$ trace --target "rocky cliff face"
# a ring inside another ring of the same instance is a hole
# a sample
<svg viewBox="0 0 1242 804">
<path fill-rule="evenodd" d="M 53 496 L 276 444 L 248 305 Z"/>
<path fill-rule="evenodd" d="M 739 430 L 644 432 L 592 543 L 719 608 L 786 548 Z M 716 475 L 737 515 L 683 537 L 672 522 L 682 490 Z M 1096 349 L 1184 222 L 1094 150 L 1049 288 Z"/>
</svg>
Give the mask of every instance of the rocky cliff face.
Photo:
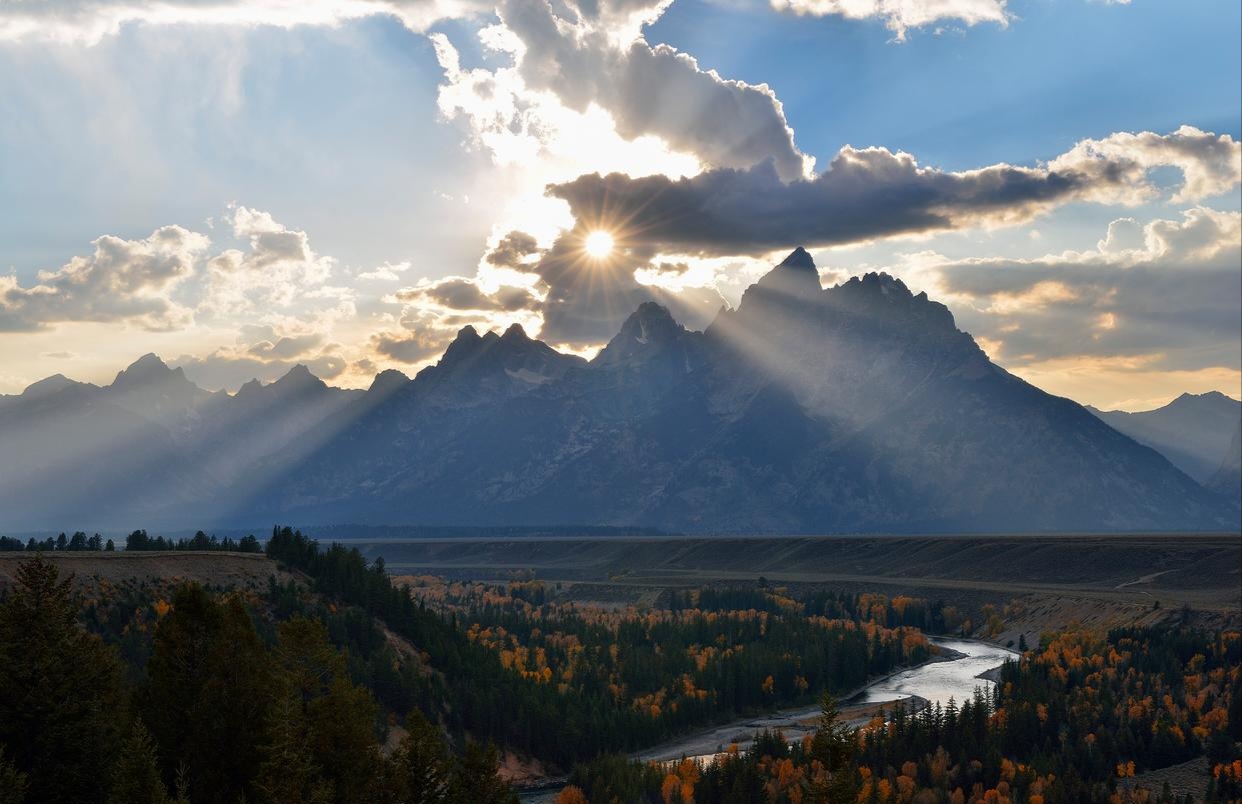
<svg viewBox="0 0 1242 804">
<path fill-rule="evenodd" d="M 116 490 L 108 515 L 142 516 L 183 525 L 350 522 L 443 525 L 643 525 L 678 531 L 735 532 L 1162 530 L 1237 528 L 1238 511 L 1176 469 L 1159 453 L 1128 438 L 1069 400 L 1052 397 L 992 364 L 944 307 L 885 274 L 869 274 L 824 290 L 809 254 L 799 248 L 744 294 L 737 310 L 724 310 L 705 332 L 688 331 L 657 303 L 642 304 L 592 362 L 558 353 L 514 326 L 501 335 L 464 328 L 439 361 L 410 380 L 392 371 L 379 376 L 367 392 L 338 393 L 301 371 L 269 386 L 249 386 L 222 401 L 193 401 L 200 423 L 187 440 L 143 417 L 156 456 L 136 467 L 135 476 L 159 478 L 171 491 L 159 511 L 157 496 Z M 12 401 L 0 407 L 0 447 L 9 436 Z M 91 396 L 88 390 L 55 382 L 52 397 Z M 45 491 L 44 517 L 57 513 L 55 488 Z"/>
</svg>

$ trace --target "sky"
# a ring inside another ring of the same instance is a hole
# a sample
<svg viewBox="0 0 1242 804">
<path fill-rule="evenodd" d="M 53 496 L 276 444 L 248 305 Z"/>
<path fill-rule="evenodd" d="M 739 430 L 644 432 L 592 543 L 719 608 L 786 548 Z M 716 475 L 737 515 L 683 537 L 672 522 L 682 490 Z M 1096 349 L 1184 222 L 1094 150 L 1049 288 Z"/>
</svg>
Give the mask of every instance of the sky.
<svg viewBox="0 0 1242 804">
<path fill-rule="evenodd" d="M 657 300 L 696 330 L 797 244 L 814 254 L 825 287 L 866 271 L 886 271 L 945 304 L 998 364 L 1049 391 L 1106 409 L 1149 410 L 1185 392 L 1242 394 L 1242 7 L 1236 2 L 1159 3 L 1152 0 L 645 0 L 215 0 L 44 0 L 0 5 L 0 393 L 13 393 L 53 373 L 102 384 L 143 353 L 155 352 L 205 388 L 233 390 L 252 377 L 271 382 L 299 362 L 333 384 L 363 388 L 383 368 L 412 374 L 439 356 L 461 327 L 502 328 L 515 322 L 560 349 L 591 356 L 642 301 Z"/>
</svg>

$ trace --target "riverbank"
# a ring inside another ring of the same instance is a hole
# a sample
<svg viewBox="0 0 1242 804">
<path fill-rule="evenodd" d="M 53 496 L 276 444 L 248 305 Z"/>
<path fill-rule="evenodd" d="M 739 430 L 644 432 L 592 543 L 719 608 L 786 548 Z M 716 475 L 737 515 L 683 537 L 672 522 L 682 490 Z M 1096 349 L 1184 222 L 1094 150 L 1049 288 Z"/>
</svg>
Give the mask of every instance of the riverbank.
<svg viewBox="0 0 1242 804">
<path fill-rule="evenodd" d="M 842 720 L 852 727 L 864 726 L 899 701 L 915 711 L 939 699 L 944 705 L 951 696 L 959 702 L 967 699 L 979 683 L 975 676 L 991 662 L 998 666 L 1013 652 L 992 644 L 970 640 L 934 637 L 932 641 L 941 651 L 925 662 L 878 677 L 840 697 Z M 707 728 L 634 754 L 634 758 L 646 761 L 669 761 L 687 757 L 707 757 L 725 751 L 734 743 L 743 751 L 753 742 L 754 734 L 759 731 L 780 729 L 788 739 L 795 740 L 814 732 L 820 712 L 818 704 L 781 710 L 762 716 L 739 719 L 723 725 Z"/>
<path fill-rule="evenodd" d="M 931 637 L 940 652 L 926 661 L 876 678 L 841 697 L 841 717 L 852 728 L 864 726 L 899 702 L 916 711 L 940 701 L 944 706 L 951 696 L 960 703 L 969 698 L 975 688 L 992 683 L 977 676 L 1004 663 L 1014 652 L 994 644 L 977 640 Z M 757 732 L 780 729 L 787 739 L 794 741 L 815 733 L 820 712 L 818 705 L 791 708 L 709 727 L 633 754 L 632 758 L 643 761 L 668 762 L 687 757 L 705 760 L 728 750 L 734 744 L 743 752 L 750 747 Z M 552 801 L 559 784 L 549 780 L 537 790 L 529 790 L 521 795 L 525 802 Z"/>
</svg>

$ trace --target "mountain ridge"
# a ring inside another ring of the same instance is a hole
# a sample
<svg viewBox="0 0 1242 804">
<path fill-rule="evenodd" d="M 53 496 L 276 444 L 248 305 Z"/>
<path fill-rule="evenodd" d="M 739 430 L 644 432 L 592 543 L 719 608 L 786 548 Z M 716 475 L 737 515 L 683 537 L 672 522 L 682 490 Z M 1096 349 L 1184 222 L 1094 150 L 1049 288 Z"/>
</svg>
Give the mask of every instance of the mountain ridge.
<svg viewBox="0 0 1242 804">
<path fill-rule="evenodd" d="M 1177 469 L 1155 450 L 1127 438 L 1076 403 L 1047 394 L 992 363 L 969 335 L 957 329 L 950 310 L 887 274 L 870 273 L 824 289 L 809 253 L 795 250 L 702 332 L 687 330 L 654 301 L 639 305 L 592 361 L 558 352 L 514 325 L 500 334 L 464 327 L 437 362 L 411 377 L 384 371 L 365 392 L 331 388 L 302 365 L 270 384 L 247 383 L 237 394 L 184 393 L 184 375 L 147 355 L 135 376 L 151 374 L 159 401 L 146 420 L 165 430 L 139 468 L 151 487 L 58 501 L 45 488 L 40 517 L 64 510 L 105 517 L 234 524 L 261 522 L 458 525 L 584 525 L 649 527 L 688 532 L 943 532 L 1085 530 L 1216 530 L 1237 528 L 1237 511 Z M 11 435 L 12 404 L 0 405 L 0 447 Z M 91 398 L 102 410 L 123 409 L 105 388 Z"/>
<path fill-rule="evenodd" d="M 1161 452 L 1176 466 L 1198 482 L 1208 484 L 1222 465 L 1233 457 L 1230 439 L 1242 421 L 1242 402 L 1216 390 L 1200 394 L 1183 393 L 1166 405 L 1151 410 L 1135 412 L 1117 411 L 1102 411 L 1088 405 L 1086 409 L 1119 431 Z"/>
</svg>

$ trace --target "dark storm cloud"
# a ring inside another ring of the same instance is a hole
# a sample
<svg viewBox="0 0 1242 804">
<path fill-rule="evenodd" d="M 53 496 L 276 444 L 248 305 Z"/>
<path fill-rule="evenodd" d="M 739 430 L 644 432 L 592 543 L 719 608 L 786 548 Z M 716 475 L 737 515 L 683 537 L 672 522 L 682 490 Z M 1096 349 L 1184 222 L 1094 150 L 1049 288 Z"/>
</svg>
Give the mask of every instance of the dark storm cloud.
<svg viewBox="0 0 1242 804">
<path fill-rule="evenodd" d="M 1172 134 L 1114 135 L 1103 140 L 1082 142 L 1047 166 L 1023 167 L 1001 164 L 954 173 L 920 166 L 911 155 L 878 148 L 842 148 L 826 171 L 813 178 L 783 182 L 770 160 L 746 169 L 721 168 L 676 180 L 661 175 L 633 178 L 623 174 L 590 174 L 548 188 L 549 195 L 568 201 L 575 218 L 618 228 L 629 239 L 664 250 L 713 255 L 758 254 L 795 245 L 830 246 L 893 236 L 982 225 L 1022 223 L 1060 204 L 1081 200 L 1114 203 L 1139 203 L 1157 192 L 1145 179 L 1151 169 L 1170 165 L 1183 173 L 1180 200 L 1226 191 L 1237 185 L 1239 142 L 1186 127 Z"/>
</svg>

